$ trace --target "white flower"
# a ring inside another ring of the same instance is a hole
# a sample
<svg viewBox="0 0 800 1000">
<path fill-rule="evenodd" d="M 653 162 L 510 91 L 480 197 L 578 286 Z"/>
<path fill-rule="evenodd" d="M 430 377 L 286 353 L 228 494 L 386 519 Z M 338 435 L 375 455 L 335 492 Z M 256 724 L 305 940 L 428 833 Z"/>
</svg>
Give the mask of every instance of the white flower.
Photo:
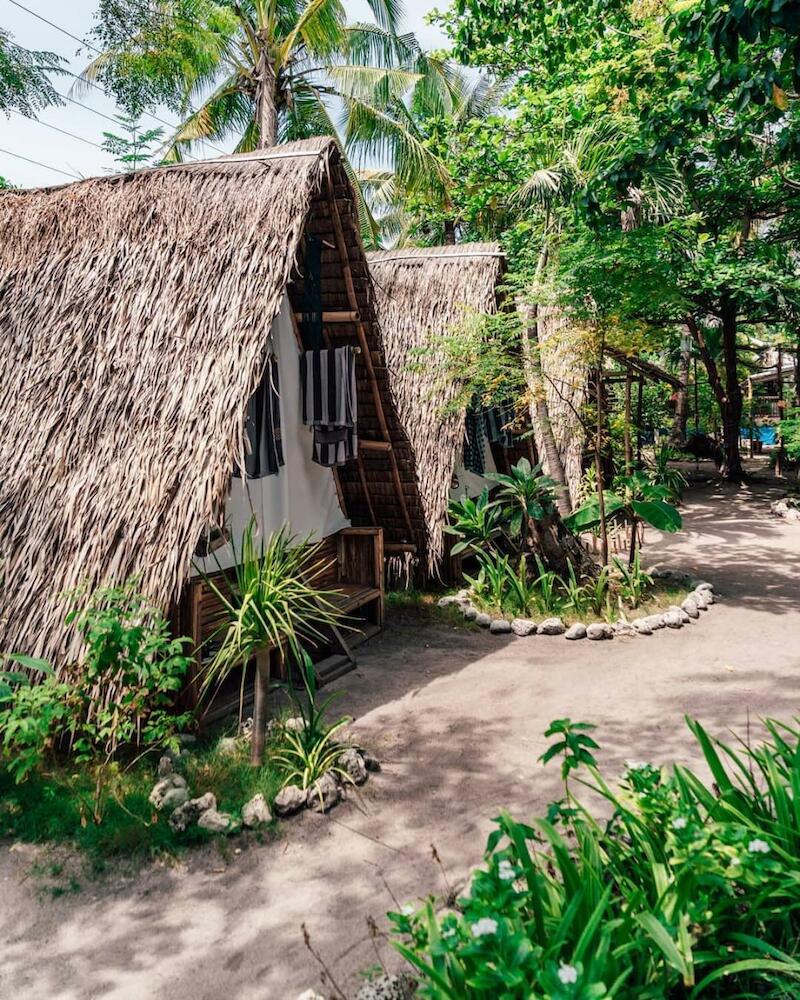
<svg viewBox="0 0 800 1000">
<path fill-rule="evenodd" d="M 451 938 L 455 936 L 457 932 L 455 927 L 450 927 L 442 932 L 442 937 L 446 939 Z"/>
<path fill-rule="evenodd" d="M 768 843 L 760 839 L 753 839 L 748 845 L 748 851 L 751 853 L 762 853 L 764 854 L 769 853 L 770 849 Z"/>
<path fill-rule="evenodd" d="M 578 977 L 578 971 L 574 966 L 562 963 L 558 971 L 558 977 L 561 983 L 565 985 L 577 983 Z"/>
<path fill-rule="evenodd" d="M 672 823 L 673 829 L 678 830 L 685 829 L 687 825 L 688 821 L 685 817 L 679 815 Z"/>
<path fill-rule="evenodd" d="M 733 866 L 739 866 L 741 862 L 740 863 L 740 858 L 737 856 L 733 856 L 730 860 L 730 864 Z"/>
<path fill-rule="evenodd" d="M 501 859 L 498 865 L 498 876 L 501 880 L 508 881 L 512 881 L 517 877 L 517 873 L 508 859 Z"/>
<path fill-rule="evenodd" d="M 626 761 L 626 767 L 628 771 L 638 771 L 647 769 L 650 765 L 646 762 L 638 761 Z"/>
<path fill-rule="evenodd" d="M 402 907 L 401 912 L 404 916 L 409 916 L 413 915 L 415 911 L 415 907 L 411 904 L 407 904 Z"/>
<path fill-rule="evenodd" d="M 495 934 L 498 928 L 498 922 L 492 918 L 485 917 L 480 919 L 471 925 L 471 934 L 476 938 L 487 935 Z"/>
</svg>

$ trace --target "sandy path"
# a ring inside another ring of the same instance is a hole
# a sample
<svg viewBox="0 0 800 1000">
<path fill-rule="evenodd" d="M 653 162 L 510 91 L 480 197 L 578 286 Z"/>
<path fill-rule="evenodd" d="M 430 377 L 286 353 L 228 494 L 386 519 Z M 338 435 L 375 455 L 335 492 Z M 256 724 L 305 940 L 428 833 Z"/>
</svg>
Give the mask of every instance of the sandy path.
<svg viewBox="0 0 800 1000">
<path fill-rule="evenodd" d="M 725 488 L 690 493 L 683 534 L 652 541 L 646 556 L 713 579 L 724 600 L 688 629 L 609 643 L 569 643 L 559 639 L 510 640 L 397 621 L 362 651 L 359 671 L 340 680 L 342 709 L 356 715 L 358 732 L 385 762 L 383 773 L 369 780 L 361 807 L 351 802 L 326 819 L 309 815 L 290 823 L 280 842 L 250 849 L 224 862 L 203 854 L 179 870 L 152 869 L 123 884 L 88 886 L 75 896 L 42 901 L 25 878 L 31 857 L 0 844 L 0 998 L 50 1000 L 103 997 L 109 1000 L 251 1000 L 292 998 L 318 981 L 318 973 L 302 943 L 299 927 L 303 920 L 343 986 L 353 990 L 360 971 L 376 962 L 364 921 L 369 914 L 379 918 L 392 905 L 386 886 L 403 902 L 441 888 L 441 877 L 429 854 L 435 842 L 452 880 L 462 879 L 480 858 L 491 819 L 503 805 L 524 816 L 542 808 L 557 792 L 557 771 L 537 766 L 547 722 L 559 715 L 596 722 L 604 761 L 615 768 L 625 759 L 689 760 L 692 745 L 681 718 L 690 711 L 719 733 L 728 725 L 744 731 L 748 713 L 789 717 L 800 705 L 800 527 L 771 519 L 766 506 L 775 490 L 760 486 L 738 492 Z"/>
</svg>

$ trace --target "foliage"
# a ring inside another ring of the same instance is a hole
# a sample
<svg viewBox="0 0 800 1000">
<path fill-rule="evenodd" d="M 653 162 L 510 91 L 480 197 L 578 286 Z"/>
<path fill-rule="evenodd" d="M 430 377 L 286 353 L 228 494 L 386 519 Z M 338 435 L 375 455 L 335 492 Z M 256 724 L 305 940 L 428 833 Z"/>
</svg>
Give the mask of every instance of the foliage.
<svg viewBox="0 0 800 1000">
<path fill-rule="evenodd" d="M 785 453 L 792 461 L 800 461 L 800 409 L 795 409 L 788 412 L 785 417 L 780 423 L 780 433 Z"/>
<path fill-rule="evenodd" d="M 561 758 L 566 799 L 552 805 L 548 816 L 525 825 L 502 812 L 488 841 L 483 867 L 475 872 L 469 892 L 453 909 L 437 912 L 432 899 L 418 913 L 391 913 L 397 949 L 414 967 L 420 979 L 420 995 L 438 1000 L 546 997 L 556 999 L 613 997 L 623 1000 L 732 997 L 782 998 L 795 995 L 800 978 L 796 948 L 800 918 L 797 907 L 800 834 L 796 816 L 800 771 L 800 728 L 769 721 L 764 744 L 735 750 L 711 738 L 698 722 L 688 722 L 714 782 L 709 784 L 681 764 L 668 769 L 632 762 L 617 790 L 605 781 L 591 751 L 598 749 L 586 725 L 559 719 L 547 732 L 558 739 L 543 758 Z M 569 779 L 582 774 L 581 780 L 613 810 L 608 822 L 572 795 Z"/>
<path fill-rule="evenodd" d="M 113 155 L 116 162 L 125 170 L 136 170 L 153 159 L 153 148 L 163 137 L 163 128 L 142 129 L 139 119 L 126 115 L 116 116 L 125 135 L 104 131 L 103 149 Z"/>
<path fill-rule="evenodd" d="M 555 499 L 553 491 L 555 485 L 552 479 L 543 473 L 541 463 L 532 467 L 528 459 L 522 458 L 512 467 L 509 475 L 493 472 L 486 473 L 486 478 L 499 484 L 496 502 L 503 510 L 511 537 L 525 539 L 531 521 L 539 521 L 555 510 Z"/>
<path fill-rule="evenodd" d="M 73 673 L 70 685 L 70 749 L 79 760 L 113 757 L 121 747 L 135 745 L 160 745 L 187 724 L 189 716 L 173 713 L 174 703 L 191 660 L 183 651 L 189 639 L 172 637 L 169 622 L 138 590 L 136 580 L 130 580 L 121 587 L 98 589 L 85 601 L 83 591 L 77 591 L 72 597 L 83 605 L 67 614 L 66 624 L 75 626 L 85 644 L 85 653 Z"/>
<path fill-rule="evenodd" d="M 671 503 L 677 503 L 680 499 L 683 489 L 688 485 L 687 480 L 682 472 L 668 463 L 678 458 L 678 454 L 669 444 L 662 444 L 655 452 L 652 460 L 648 463 L 647 472 L 650 483 L 654 486 L 663 486 L 669 491 L 667 498 Z"/>
<path fill-rule="evenodd" d="M 17 783 L 23 781 L 39 766 L 45 755 L 53 749 L 53 744 L 69 718 L 67 702 L 70 691 L 69 685 L 58 682 L 52 670 L 47 663 L 14 654 L 4 657 L 4 662 L 24 667 L 22 671 L 0 671 L 0 758 Z M 38 683 L 32 682 L 28 671 L 33 671 L 42 678 Z"/>
<path fill-rule="evenodd" d="M 256 525 L 252 520 L 244 533 L 239 546 L 232 541 L 234 567 L 226 584 L 206 574 L 205 580 L 225 610 L 226 620 L 212 639 L 221 639 L 221 645 L 207 669 L 203 687 L 206 692 L 219 683 L 235 668 L 247 662 L 261 650 L 271 647 L 286 648 L 297 662 L 302 662 L 304 644 L 322 640 L 324 628 L 341 623 L 342 616 L 332 600 L 336 592 L 316 585 L 329 566 L 318 559 L 320 546 L 311 542 L 309 537 L 297 539 L 285 525 L 278 531 L 256 541 Z"/>
<path fill-rule="evenodd" d="M 96 766 L 98 796 L 102 798 L 105 781 L 112 773 L 101 770 L 124 748 L 163 746 L 190 718 L 172 710 L 190 660 L 182 650 L 188 639 L 173 639 L 166 618 L 137 591 L 135 580 L 119 588 L 100 588 L 86 600 L 82 590 L 72 596 L 83 605 L 67 614 L 66 624 L 75 626 L 86 645 L 82 659 L 59 680 L 47 663 L 21 655 L 6 656 L 5 660 L 23 669 L 0 673 L 0 743 L 3 760 L 16 781 L 23 781 L 57 750 L 68 749 L 76 761 Z"/>
<path fill-rule="evenodd" d="M 317 699 L 316 672 L 308 654 L 303 654 L 302 678 L 305 691 L 305 699 L 298 698 L 292 686 L 284 686 L 303 724 L 299 730 L 282 730 L 278 751 L 271 758 L 284 775 L 286 784 L 295 784 L 306 790 L 326 773 L 331 772 L 344 781 L 351 781 L 348 772 L 336 764 L 343 748 L 335 737 L 351 720 L 346 716 L 329 725 L 325 721 L 325 716 L 330 705 L 342 692 L 335 692 L 318 704 Z"/>
<path fill-rule="evenodd" d="M 461 539 L 451 548 L 452 555 L 456 555 L 468 550 L 481 551 L 491 547 L 502 531 L 502 511 L 495 501 L 490 501 L 488 488 L 484 488 L 480 495 L 474 499 L 467 496 L 460 500 L 451 501 L 448 510 L 450 523 L 444 527 L 444 531 Z"/>
<path fill-rule="evenodd" d="M 0 110 L 8 115 L 13 111 L 33 119 L 38 112 L 49 106 L 63 103 L 50 79 L 50 74 L 62 73 L 63 59 L 52 52 L 28 50 L 16 44 L 8 31 L 0 28 Z"/>
<path fill-rule="evenodd" d="M 645 473 L 635 472 L 629 476 L 616 476 L 613 491 L 604 492 L 606 517 L 608 521 L 634 526 L 641 521 L 659 530 L 672 533 L 681 529 L 682 519 L 675 507 L 669 502 L 670 492 L 667 487 L 652 484 Z M 594 494 L 566 520 L 568 526 L 575 532 L 590 530 L 600 523 L 599 496 Z"/>
<path fill-rule="evenodd" d="M 653 578 L 641 566 L 641 554 L 638 545 L 634 553 L 633 559 L 630 564 L 626 564 L 616 557 L 613 559 L 614 566 L 619 576 L 619 584 L 620 594 L 623 600 L 630 608 L 635 609 L 639 607 L 647 589 L 653 585 Z"/>
</svg>

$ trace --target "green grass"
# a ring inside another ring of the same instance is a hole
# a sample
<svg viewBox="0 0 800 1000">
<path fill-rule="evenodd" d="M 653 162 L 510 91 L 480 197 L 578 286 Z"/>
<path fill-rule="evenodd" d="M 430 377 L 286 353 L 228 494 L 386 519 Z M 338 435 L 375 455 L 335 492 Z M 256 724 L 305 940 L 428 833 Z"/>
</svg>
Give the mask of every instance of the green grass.
<svg viewBox="0 0 800 1000">
<path fill-rule="evenodd" d="M 106 798 L 101 821 L 97 823 L 93 816 L 94 781 L 90 771 L 62 762 L 16 786 L 5 769 L 0 769 L 0 837 L 12 837 L 23 842 L 64 846 L 82 852 L 91 872 L 100 873 L 110 861 L 123 861 L 135 867 L 155 858 L 176 858 L 189 848 L 214 839 L 213 835 L 193 825 L 183 833 L 176 833 L 169 827 L 168 816 L 157 812 L 147 800 L 156 778 L 158 753 L 139 761 L 121 773 Z M 216 740 L 185 757 L 175 769 L 185 776 L 192 798 L 209 791 L 215 794 L 219 809 L 238 818 L 243 805 L 259 791 L 271 802 L 282 783 L 282 774 L 268 761 L 260 768 L 250 767 L 245 747 L 235 753 L 219 753 Z"/>
</svg>

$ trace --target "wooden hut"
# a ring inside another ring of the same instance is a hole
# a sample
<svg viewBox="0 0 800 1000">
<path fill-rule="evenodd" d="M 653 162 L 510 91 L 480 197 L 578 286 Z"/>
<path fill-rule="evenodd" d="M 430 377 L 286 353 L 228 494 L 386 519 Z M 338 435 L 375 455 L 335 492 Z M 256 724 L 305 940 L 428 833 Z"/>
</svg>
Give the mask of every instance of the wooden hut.
<svg viewBox="0 0 800 1000">
<path fill-rule="evenodd" d="M 65 593 L 81 583 L 95 589 L 137 576 L 146 595 L 181 618 L 181 629 L 201 640 L 214 618 L 202 583 L 191 576 L 198 542 L 208 529 L 225 525 L 235 533 L 254 510 L 264 531 L 287 519 L 294 531 L 327 537 L 327 552 L 336 559 L 333 579 L 350 611 L 365 606 L 379 624 L 383 599 L 383 549 L 424 554 L 425 532 L 412 452 L 392 400 L 352 190 L 333 139 L 312 139 L 257 152 L 88 180 L 57 188 L 7 192 L 0 196 L 0 380 L 0 570 L 2 577 L 0 647 L 62 662 L 78 652 L 77 637 L 64 629 Z M 298 360 L 313 326 L 329 347 L 355 347 L 359 445 L 356 458 L 331 470 L 311 463 L 311 432 L 300 424 Z M 281 366 L 280 404 L 286 467 L 266 480 L 232 480 L 232 470 L 245 467 L 244 416 L 275 352 Z"/>
<path fill-rule="evenodd" d="M 428 535 L 427 562 L 420 567 L 429 575 L 454 576 L 447 564 L 448 537 L 443 531 L 450 499 L 464 494 L 477 495 L 489 481 L 465 469 L 465 408 L 453 406 L 459 394 L 457 386 L 433 379 L 419 352 L 421 348 L 435 349 L 435 338 L 453 331 L 471 316 L 494 313 L 499 307 L 499 290 L 504 268 L 504 257 L 499 245 L 488 243 L 370 252 L 367 256 L 373 279 L 388 368 L 399 415 L 412 445 Z M 504 471 L 522 456 L 533 458 L 530 439 L 516 438 L 510 448 L 486 442 L 484 466 L 486 471 Z"/>
</svg>

